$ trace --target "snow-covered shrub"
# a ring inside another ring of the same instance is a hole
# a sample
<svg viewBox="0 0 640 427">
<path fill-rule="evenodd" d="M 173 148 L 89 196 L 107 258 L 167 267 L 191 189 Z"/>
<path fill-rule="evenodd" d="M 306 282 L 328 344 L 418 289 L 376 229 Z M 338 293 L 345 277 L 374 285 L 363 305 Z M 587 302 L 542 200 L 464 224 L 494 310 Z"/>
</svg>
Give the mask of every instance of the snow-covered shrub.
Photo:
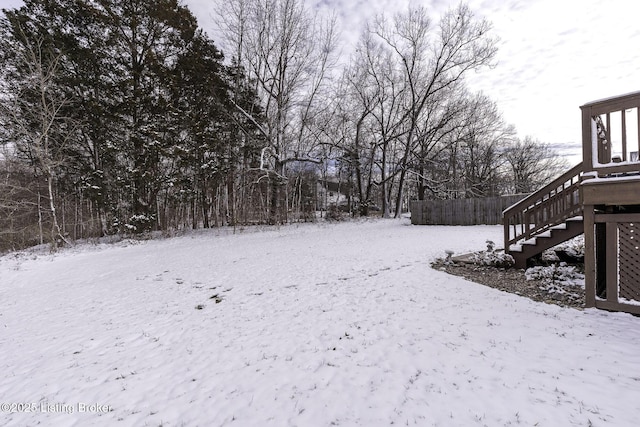
<svg viewBox="0 0 640 427">
<path fill-rule="evenodd" d="M 553 248 L 552 249 L 548 249 L 542 252 L 541 257 L 541 261 L 546 264 L 555 263 L 559 262 L 560 260 Z"/>
<path fill-rule="evenodd" d="M 560 294 L 567 295 L 572 298 L 579 299 L 583 297 L 572 290 L 578 286 L 584 287 L 584 275 L 577 271 L 574 266 L 569 266 L 565 263 L 561 263 L 557 265 L 545 266 L 538 266 L 527 269 L 525 273 L 526 280 L 539 280 L 543 283 L 538 287 L 542 290 L 550 294 Z"/>
<path fill-rule="evenodd" d="M 525 271 L 525 276 L 527 280 L 539 280 L 548 285 L 559 285 L 584 286 L 584 275 L 577 271 L 576 267 L 567 265 L 567 264 L 563 262 L 557 265 L 531 267 Z"/>
<path fill-rule="evenodd" d="M 548 263 L 561 261 L 580 262 L 584 259 L 584 236 L 580 235 L 543 252 L 542 255 L 542 261 Z"/>
<path fill-rule="evenodd" d="M 328 209 L 326 213 L 325 219 L 329 221 L 341 221 L 343 218 L 342 212 L 341 212 L 336 204 L 331 204 L 328 208 Z"/>
<path fill-rule="evenodd" d="M 510 255 L 503 252 L 480 252 L 474 254 L 471 258 L 473 262 L 484 265 L 489 266 L 504 268 L 512 267 L 515 263 L 514 258 Z"/>
<path fill-rule="evenodd" d="M 584 235 L 580 235 L 556 247 L 556 250 L 562 250 L 568 255 L 576 259 L 584 258 L 585 249 L 584 246 Z"/>
<path fill-rule="evenodd" d="M 134 215 L 130 217 L 128 222 L 124 225 L 128 232 L 133 233 L 141 233 L 150 230 L 155 219 L 153 215 L 144 215 L 140 214 L 138 215 Z"/>
</svg>

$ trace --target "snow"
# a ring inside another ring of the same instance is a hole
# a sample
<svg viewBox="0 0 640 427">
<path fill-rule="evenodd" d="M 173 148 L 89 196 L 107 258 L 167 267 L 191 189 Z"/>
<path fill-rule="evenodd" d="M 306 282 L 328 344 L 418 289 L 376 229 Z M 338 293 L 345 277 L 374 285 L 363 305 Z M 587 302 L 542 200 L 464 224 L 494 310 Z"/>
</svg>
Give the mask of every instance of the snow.
<svg viewBox="0 0 640 427">
<path fill-rule="evenodd" d="M 626 98 L 630 97 L 639 96 L 640 92 L 636 91 L 632 92 L 628 92 L 624 94 L 616 96 L 614 96 L 603 98 L 593 101 L 587 103 L 582 106 L 583 107 L 591 106 L 597 104 L 606 103 L 612 101 L 617 100 L 620 98 Z"/>
<path fill-rule="evenodd" d="M 633 182 L 640 181 L 640 175 L 621 175 L 619 176 L 613 176 L 599 177 L 593 178 L 583 181 L 582 185 L 610 184 L 612 182 Z M 617 163 L 616 166 L 622 163 Z"/>
<path fill-rule="evenodd" d="M 580 273 L 575 266 L 567 265 L 564 261 L 558 264 L 554 264 L 547 266 L 536 266 L 529 268 L 525 271 L 526 280 L 538 280 L 542 283 L 539 287 L 549 293 L 568 294 L 578 301 L 581 297 L 575 292 L 573 288 L 579 287 L 584 290 L 585 286 L 585 279 L 584 274 Z"/>
<path fill-rule="evenodd" d="M 640 301 L 632 300 L 626 298 L 620 297 L 618 299 L 619 303 L 622 303 L 630 305 L 640 306 Z"/>
<path fill-rule="evenodd" d="M 520 244 L 513 244 L 509 246 L 509 251 L 512 252 L 522 252 L 523 250 L 522 245 Z"/>
<path fill-rule="evenodd" d="M 432 269 L 429 262 L 449 249 L 464 253 L 484 248 L 486 240 L 501 241 L 502 226 L 447 227 L 409 225 L 406 219 L 292 226 L 233 234 L 213 230 L 170 239 L 81 246 L 52 255 L 31 251 L 0 257 L 0 403 L 0 424 L 7 426 L 53 425 L 58 426 L 378 426 L 399 425 L 442 426 L 571 426 L 635 426 L 640 409 L 640 318 L 590 309 L 584 311 L 543 304 L 476 284 Z"/>
</svg>

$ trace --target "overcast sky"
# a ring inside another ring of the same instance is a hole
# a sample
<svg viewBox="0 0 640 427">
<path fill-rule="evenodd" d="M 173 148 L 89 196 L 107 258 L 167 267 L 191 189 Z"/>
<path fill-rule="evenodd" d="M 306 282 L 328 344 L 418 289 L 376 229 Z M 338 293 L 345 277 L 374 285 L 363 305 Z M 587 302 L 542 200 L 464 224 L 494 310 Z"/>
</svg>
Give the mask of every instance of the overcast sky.
<svg viewBox="0 0 640 427">
<path fill-rule="evenodd" d="M 495 68 L 471 75 L 468 81 L 470 89 L 483 92 L 496 102 L 506 121 L 514 125 L 520 136 L 530 135 L 541 141 L 554 144 L 566 155 L 580 156 L 580 106 L 590 101 L 640 90 L 640 26 L 638 22 L 640 2 L 633 0 L 468 0 L 468 4 L 478 17 L 484 17 L 492 22 L 494 35 L 501 39 Z M 342 20 L 342 33 L 346 51 L 355 42 L 365 21 L 380 12 L 391 13 L 406 9 L 409 3 L 425 5 L 436 16 L 459 3 L 454 1 L 436 0 L 411 1 L 407 0 L 304 0 L 310 6 L 323 12 L 335 8 Z M 215 0 L 186 0 L 185 2 L 195 14 L 201 26 L 220 44 L 216 37 L 217 27 L 213 13 Z M 0 0 L 2 8 L 19 6 L 22 2 L 15 0 Z"/>
<path fill-rule="evenodd" d="M 486 18 L 492 22 L 494 35 L 500 38 L 496 67 L 470 76 L 468 83 L 472 90 L 483 92 L 496 102 L 506 121 L 514 125 L 521 137 L 529 135 L 544 142 L 552 143 L 564 154 L 579 162 L 581 157 L 581 119 L 579 106 L 595 100 L 640 90 L 640 27 L 639 23 L 640 2 L 634 0 L 481 0 L 468 0 L 468 4 L 477 16 Z M 310 6 L 336 9 L 342 19 L 343 38 L 347 45 L 354 43 L 365 21 L 377 13 L 406 10 L 409 4 L 420 4 L 432 10 L 434 15 L 440 15 L 449 8 L 458 5 L 457 1 L 437 0 L 410 1 L 406 0 L 306 0 Z M 187 4 L 192 8 L 202 25 L 210 34 L 215 32 L 215 21 L 211 19 L 211 0 L 188 0 Z"/>
</svg>

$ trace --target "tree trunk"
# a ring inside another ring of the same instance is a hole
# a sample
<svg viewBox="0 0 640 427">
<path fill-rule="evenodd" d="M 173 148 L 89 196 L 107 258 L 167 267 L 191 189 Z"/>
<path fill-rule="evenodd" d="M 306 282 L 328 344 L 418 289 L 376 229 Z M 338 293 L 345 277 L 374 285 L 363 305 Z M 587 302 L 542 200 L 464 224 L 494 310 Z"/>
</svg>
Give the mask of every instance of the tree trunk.
<svg viewBox="0 0 640 427">
<path fill-rule="evenodd" d="M 58 239 L 68 244 L 67 240 L 66 240 L 62 234 L 58 223 L 56 209 L 54 199 L 53 182 L 53 178 L 50 173 L 47 177 L 47 181 L 49 198 L 49 205 L 51 213 L 52 220 L 51 231 L 51 248 L 52 252 L 56 251 L 59 245 L 58 243 Z"/>
<path fill-rule="evenodd" d="M 396 200 L 395 214 L 394 217 L 399 218 L 402 212 L 402 199 L 404 191 L 404 182 L 406 174 L 406 170 L 404 166 L 400 174 L 398 186 L 398 190 Z"/>
<path fill-rule="evenodd" d="M 44 243 L 43 226 L 42 216 L 41 195 L 40 191 L 38 188 L 37 199 L 38 218 L 39 234 L 39 240 L 41 246 Z"/>
<path fill-rule="evenodd" d="M 275 172 L 270 178 L 271 194 L 269 217 L 269 223 L 273 225 L 282 223 L 284 218 L 282 214 L 283 194 L 282 188 L 283 186 L 281 180 L 284 173 L 284 165 L 281 161 L 276 159 L 274 168 Z"/>
<path fill-rule="evenodd" d="M 381 175 L 381 183 L 382 205 L 382 213 L 384 219 L 389 217 L 388 201 L 386 195 L 387 182 L 386 181 L 386 161 L 388 146 L 388 142 L 384 142 L 382 145 Z"/>
<path fill-rule="evenodd" d="M 419 167 L 418 186 L 417 191 L 418 189 L 418 200 L 424 200 L 426 187 L 425 184 L 425 180 L 424 176 L 425 172 L 424 164 L 422 162 Z"/>
<path fill-rule="evenodd" d="M 203 179 L 202 182 L 201 194 L 200 195 L 201 207 L 203 218 L 203 228 L 207 229 L 210 228 L 209 217 L 210 208 L 207 201 L 208 187 L 206 180 L 207 179 Z"/>
</svg>

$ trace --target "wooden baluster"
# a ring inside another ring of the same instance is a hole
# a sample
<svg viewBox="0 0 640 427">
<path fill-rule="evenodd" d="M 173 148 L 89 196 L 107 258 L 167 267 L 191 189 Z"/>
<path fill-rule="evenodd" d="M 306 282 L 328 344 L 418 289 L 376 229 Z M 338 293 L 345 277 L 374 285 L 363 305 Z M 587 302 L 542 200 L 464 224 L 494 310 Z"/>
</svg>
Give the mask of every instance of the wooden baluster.
<svg viewBox="0 0 640 427">
<path fill-rule="evenodd" d="M 627 146 L 626 125 L 626 110 L 622 110 L 621 113 L 622 138 L 622 160 L 625 161 L 627 160 Z"/>
<path fill-rule="evenodd" d="M 612 156 L 612 152 L 611 129 L 611 120 L 610 113 L 606 113 L 606 128 L 605 132 L 607 144 L 604 151 L 604 157 L 601 163 L 611 163 Z"/>
</svg>

